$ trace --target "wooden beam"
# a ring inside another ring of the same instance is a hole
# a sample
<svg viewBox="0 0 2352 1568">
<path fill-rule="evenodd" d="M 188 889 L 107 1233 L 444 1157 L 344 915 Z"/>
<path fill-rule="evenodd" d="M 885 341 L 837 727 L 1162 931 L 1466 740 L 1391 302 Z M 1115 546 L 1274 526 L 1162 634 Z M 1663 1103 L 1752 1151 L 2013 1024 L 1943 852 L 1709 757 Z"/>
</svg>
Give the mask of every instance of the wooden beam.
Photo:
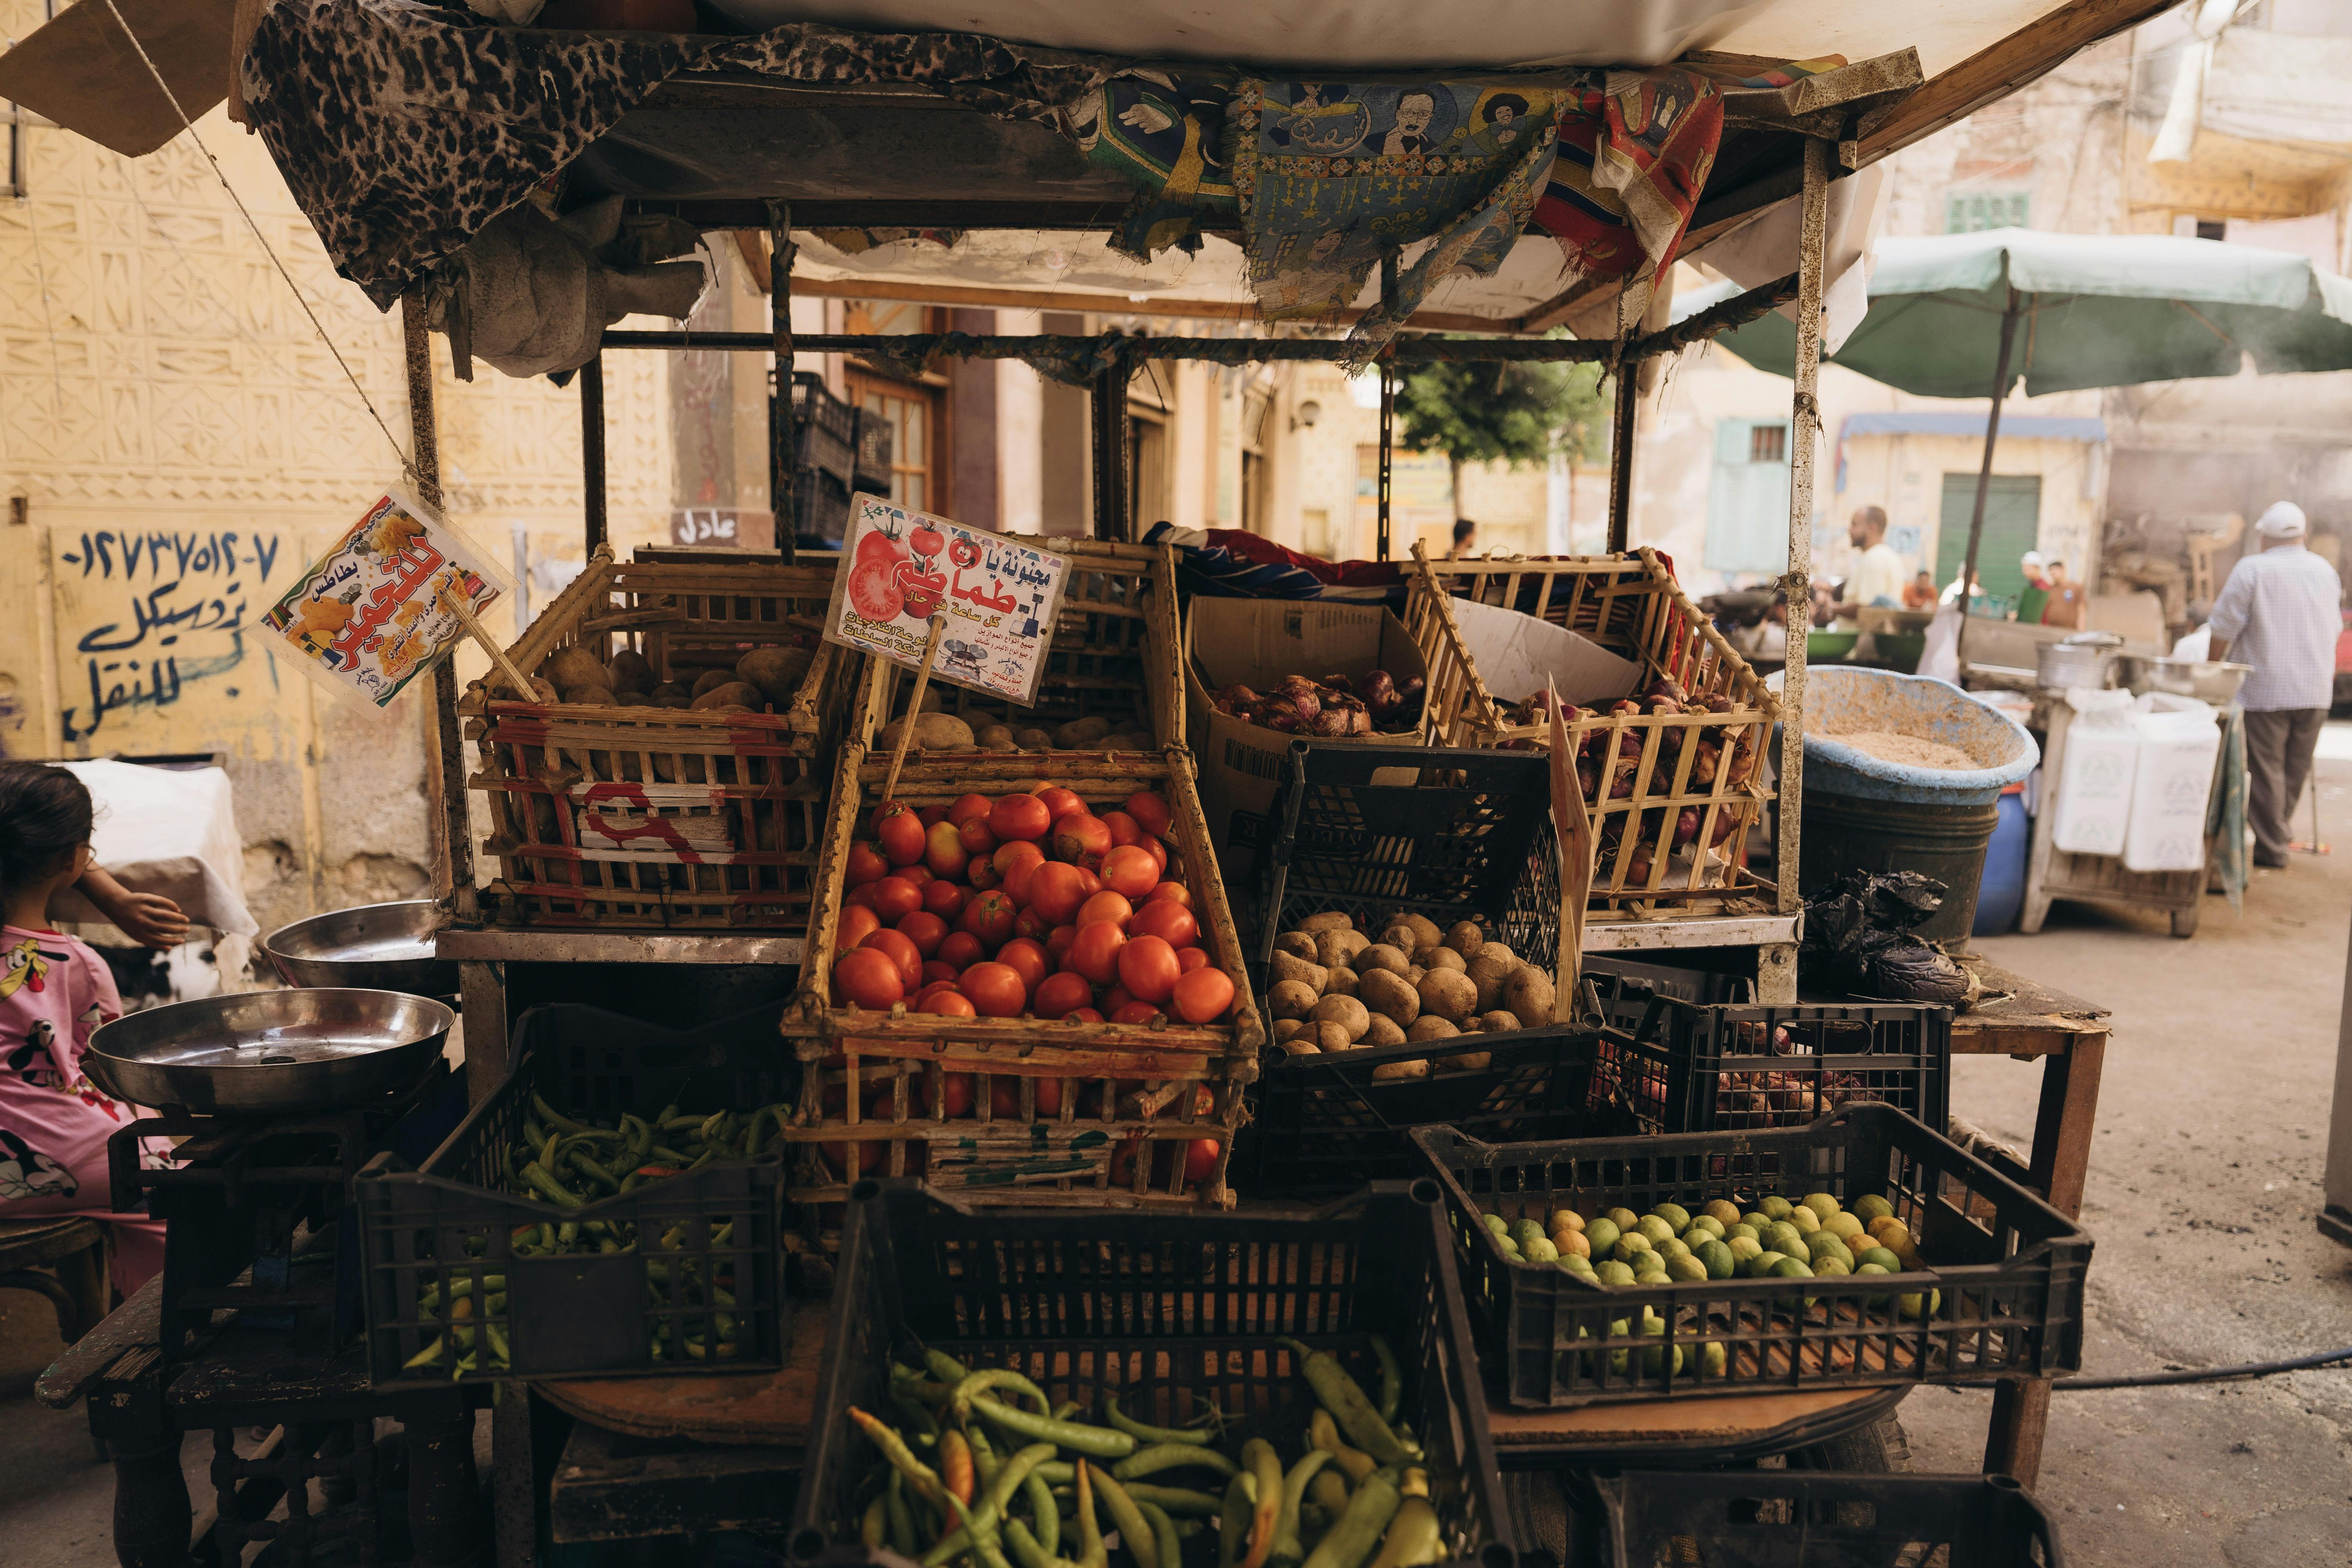
<svg viewBox="0 0 2352 1568">
<path fill-rule="evenodd" d="M 935 284 L 854 276 L 825 280 L 796 276 L 793 286 L 798 293 L 831 298 L 877 300 L 974 307 L 1071 310 L 1109 315 L 1255 321 L 1263 320 L 1254 302 L 1147 296 L 1142 299 L 1106 292 Z M 1439 311 L 1416 311 L 1406 325 L 1423 331 L 1507 334 L 1520 330 L 1520 318 Z M 1352 308 L 1329 319 L 1338 325 L 1352 325 L 1368 312 Z"/>
</svg>

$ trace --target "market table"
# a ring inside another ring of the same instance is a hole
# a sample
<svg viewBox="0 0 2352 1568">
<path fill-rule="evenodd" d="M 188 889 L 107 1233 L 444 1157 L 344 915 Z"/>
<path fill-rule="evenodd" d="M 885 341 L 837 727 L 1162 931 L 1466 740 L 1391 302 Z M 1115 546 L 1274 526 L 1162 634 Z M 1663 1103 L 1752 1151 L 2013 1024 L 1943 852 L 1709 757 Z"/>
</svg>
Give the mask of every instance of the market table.
<svg viewBox="0 0 2352 1568">
<path fill-rule="evenodd" d="M 1951 1037 L 1954 1055 L 2006 1055 L 2021 1061 L 2040 1059 L 2045 1064 L 2029 1164 L 2021 1167 L 1995 1148 L 1977 1152 L 2004 1173 L 2042 1192 L 2051 1205 L 2070 1218 L 2079 1217 L 2093 1137 L 2101 1070 L 2110 1032 L 2107 1009 L 1976 959 L 1964 959 L 1989 994 L 2008 994 L 1955 1019 Z M 2006 1379 L 1998 1384 L 1983 1466 L 1986 1472 L 2010 1475 L 2030 1488 L 2038 1479 L 2051 1387 L 2048 1379 Z"/>
</svg>

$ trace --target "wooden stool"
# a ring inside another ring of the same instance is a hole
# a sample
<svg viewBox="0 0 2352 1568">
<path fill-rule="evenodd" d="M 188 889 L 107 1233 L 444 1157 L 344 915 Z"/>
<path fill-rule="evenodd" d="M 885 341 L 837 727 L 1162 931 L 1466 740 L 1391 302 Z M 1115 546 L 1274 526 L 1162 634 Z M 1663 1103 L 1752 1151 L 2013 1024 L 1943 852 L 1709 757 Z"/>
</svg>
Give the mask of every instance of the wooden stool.
<svg viewBox="0 0 2352 1568">
<path fill-rule="evenodd" d="M 107 1312 L 106 1234 L 101 1223 L 86 1217 L 69 1215 L 0 1223 L 0 1289 L 26 1289 L 46 1296 L 55 1307 L 61 1337 L 69 1346 L 99 1323 Z"/>
</svg>

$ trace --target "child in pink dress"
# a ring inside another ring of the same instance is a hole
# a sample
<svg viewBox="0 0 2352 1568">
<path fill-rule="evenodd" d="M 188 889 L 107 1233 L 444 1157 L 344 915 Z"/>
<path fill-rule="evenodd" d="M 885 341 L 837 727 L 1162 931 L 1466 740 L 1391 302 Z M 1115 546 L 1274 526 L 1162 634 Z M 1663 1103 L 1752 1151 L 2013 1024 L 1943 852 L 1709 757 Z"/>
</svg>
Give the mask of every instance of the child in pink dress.
<svg viewBox="0 0 2352 1568">
<path fill-rule="evenodd" d="M 122 1015 L 121 997 L 106 963 L 89 946 L 49 928 L 46 910 L 50 897 L 90 869 L 93 805 L 85 784 L 65 769 L 27 763 L 0 763 L 0 1221 L 80 1214 L 110 1222 L 113 1241 L 112 1283 L 126 1299 L 162 1267 L 163 1226 L 142 1215 L 111 1214 L 106 1142 L 138 1111 L 100 1093 L 80 1068 L 92 1032 Z"/>
</svg>

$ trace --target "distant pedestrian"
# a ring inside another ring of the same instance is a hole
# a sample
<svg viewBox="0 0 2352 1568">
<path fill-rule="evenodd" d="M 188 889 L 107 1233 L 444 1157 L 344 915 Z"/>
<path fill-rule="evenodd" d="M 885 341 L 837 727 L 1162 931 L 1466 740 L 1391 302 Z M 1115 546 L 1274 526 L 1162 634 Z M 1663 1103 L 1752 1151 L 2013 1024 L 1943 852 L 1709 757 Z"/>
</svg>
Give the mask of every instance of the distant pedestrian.
<svg viewBox="0 0 2352 1568">
<path fill-rule="evenodd" d="M 2040 624 L 2048 602 L 2050 586 L 2044 557 L 2037 551 L 2026 551 L 2021 558 L 2021 569 L 2025 581 L 2017 600 L 2016 618 L 2022 623 Z"/>
<path fill-rule="evenodd" d="M 1906 610 L 1933 609 L 1937 604 L 1937 591 L 1931 573 L 1922 568 L 1904 590 L 1903 605 Z"/>
<path fill-rule="evenodd" d="M 2313 756 L 2332 696 L 2336 644 L 2342 629 L 2340 579 L 2329 563 L 2305 547 L 2306 518 L 2299 506 L 2283 500 L 2268 509 L 2255 524 L 2261 549 L 2237 562 L 2216 601 L 2210 623 L 2210 658 L 2252 666 L 2240 694 L 2245 721 L 2250 782 L 2248 813 L 2256 838 L 2256 865 L 2282 868 L 2288 864 L 2290 816 L 2309 778 Z"/>
<path fill-rule="evenodd" d="M 1885 542 L 1887 520 L 1885 510 L 1874 504 L 1857 509 L 1849 521 L 1849 542 L 1859 553 L 1853 571 L 1846 578 L 1841 588 L 1842 613 L 1850 619 L 1855 610 L 1864 607 L 1894 607 L 1900 605 L 1907 575 L 1902 555 Z"/>
<path fill-rule="evenodd" d="M 1451 548 L 1447 559 L 1461 559 L 1469 556 L 1475 549 L 1477 525 L 1475 521 L 1459 517 L 1453 525 Z"/>
<path fill-rule="evenodd" d="M 2052 560 L 2047 564 L 2046 598 L 2038 619 L 2042 626 L 2076 630 L 2084 629 L 2087 625 L 2088 604 L 2086 584 L 2068 580 L 2063 560 Z"/>
</svg>

